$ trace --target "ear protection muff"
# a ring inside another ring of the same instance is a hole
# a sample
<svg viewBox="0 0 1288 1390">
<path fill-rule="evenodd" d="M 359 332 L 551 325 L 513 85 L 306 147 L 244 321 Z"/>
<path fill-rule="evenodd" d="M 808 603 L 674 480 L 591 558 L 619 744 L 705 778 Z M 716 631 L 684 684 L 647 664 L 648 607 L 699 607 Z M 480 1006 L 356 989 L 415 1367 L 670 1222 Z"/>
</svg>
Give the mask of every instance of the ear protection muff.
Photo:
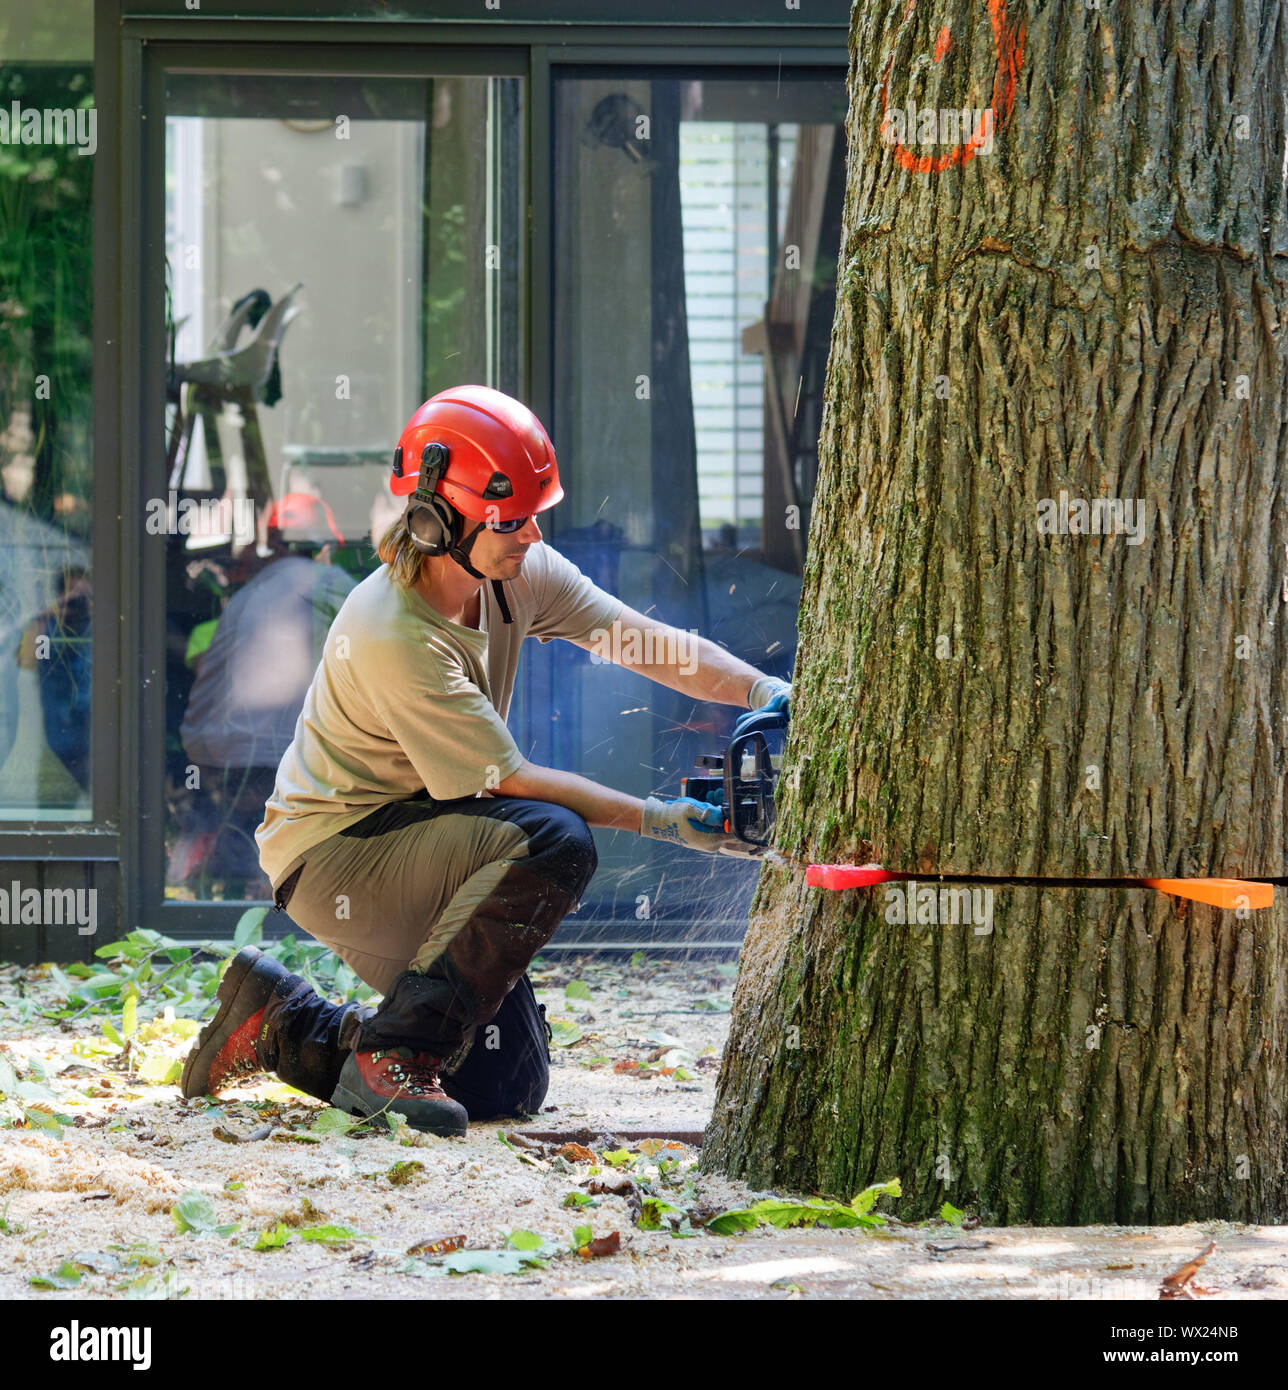
<svg viewBox="0 0 1288 1390">
<path fill-rule="evenodd" d="M 450 505 L 439 497 L 430 502 L 408 507 L 407 520 L 408 531 L 413 546 L 422 554 L 436 556 L 448 553 L 459 541 L 460 517 Z"/>
<path fill-rule="evenodd" d="M 412 544 L 422 554 L 436 556 L 448 553 L 460 540 L 462 517 L 436 490 L 436 486 L 447 468 L 448 452 L 442 443 L 430 442 L 423 448 L 418 486 L 407 503 L 407 524 Z M 401 457 L 395 460 L 395 473 L 401 476 Z"/>
<path fill-rule="evenodd" d="M 470 562 L 470 550 L 484 524 L 478 523 L 467 539 L 462 540 L 465 518 L 435 490 L 448 465 L 449 453 L 445 445 L 430 441 L 423 447 L 418 485 L 408 501 L 406 517 L 409 535 L 413 545 L 420 553 L 431 556 L 448 554 L 470 574 L 479 579 L 485 578 Z M 495 473 L 484 495 L 500 497 L 510 495 L 511 485 L 503 474 Z M 501 582 L 493 579 L 492 587 L 505 624 L 512 623 L 512 617 Z M 393 470 L 396 477 L 402 477 L 402 451 L 400 445 L 395 451 Z"/>
</svg>

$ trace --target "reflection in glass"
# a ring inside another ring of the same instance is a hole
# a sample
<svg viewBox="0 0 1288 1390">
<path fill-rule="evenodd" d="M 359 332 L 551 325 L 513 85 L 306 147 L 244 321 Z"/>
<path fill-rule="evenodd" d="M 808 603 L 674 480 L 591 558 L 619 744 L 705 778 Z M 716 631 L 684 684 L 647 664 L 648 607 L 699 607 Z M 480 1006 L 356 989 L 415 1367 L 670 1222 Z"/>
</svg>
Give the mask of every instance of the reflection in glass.
<svg viewBox="0 0 1288 1390">
<path fill-rule="evenodd" d="M 243 900 L 270 896 L 253 838 L 334 616 L 347 593 L 377 565 L 373 546 L 401 508 L 388 486 L 393 443 L 421 401 L 447 386 L 474 380 L 520 395 L 520 82 L 511 78 L 379 79 L 168 74 L 166 78 L 167 440 L 152 505 L 167 547 L 166 892 L 171 898 Z"/>
<path fill-rule="evenodd" d="M 555 78 L 555 409 L 552 423 L 567 499 L 552 516 L 548 539 L 631 607 L 714 640 L 766 673 L 790 679 L 832 317 L 844 186 L 843 73 L 741 72 L 693 79 L 660 71 L 577 69 Z M 689 699 L 560 643 L 530 654 L 522 711 L 535 750 L 530 756 L 639 795 L 675 796 L 699 756 L 722 753 L 738 711 Z M 665 941 L 691 934 L 738 940 L 758 869 L 620 835 L 600 835 L 600 869 L 577 921 L 612 919 L 612 935 Z"/>
<path fill-rule="evenodd" d="M 63 7 L 0 7 L 0 105 L 8 127 L 0 147 L 0 821 L 90 819 L 90 709 L 93 636 L 91 505 L 93 474 L 92 437 L 93 190 L 98 119 L 93 107 L 92 5 L 81 0 Z"/>
</svg>

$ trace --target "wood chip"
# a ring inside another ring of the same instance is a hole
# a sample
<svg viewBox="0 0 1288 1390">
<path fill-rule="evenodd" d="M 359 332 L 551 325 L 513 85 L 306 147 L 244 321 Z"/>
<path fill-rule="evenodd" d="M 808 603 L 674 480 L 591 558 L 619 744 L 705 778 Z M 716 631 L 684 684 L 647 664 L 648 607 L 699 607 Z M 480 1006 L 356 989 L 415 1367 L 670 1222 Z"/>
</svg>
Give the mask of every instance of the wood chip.
<svg viewBox="0 0 1288 1390">
<path fill-rule="evenodd" d="M 410 1246 L 406 1252 L 410 1255 L 436 1255 L 449 1253 L 464 1248 L 466 1241 L 465 1234 L 431 1236 L 423 1239 Z"/>
<path fill-rule="evenodd" d="M 593 1150 L 581 1144 L 573 1142 L 568 1142 L 559 1147 L 556 1152 L 558 1156 L 572 1162 L 589 1162 L 595 1164 L 599 1164 L 599 1158 Z"/>
<path fill-rule="evenodd" d="M 583 1258 L 596 1258 L 616 1254 L 620 1250 L 621 1242 L 620 1232 L 614 1231 L 605 1236 L 593 1239 L 586 1245 L 581 1247 L 576 1253 Z"/>
<path fill-rule="evenodd" d="M 642 1212 L 642 1197 L 639 1189 L 632 1179 L 623 1175 L 592 1179 L 587 1185 L 586 1190 L 589 1195 L 621 1195 L 625 1200 L 632 1223 L 637 1226 Z"/>
<path fill-rule="evenodd" d="M 1211 1241 L 1205 1249 L 1177 1270 L 1163 1278 L 1159 1296 L 1161 1300 L 1187 1298 L 1194 1299 L 1213 1290 L 1192 1284 L 1193 1279 L 1206 1260 L 1217 1248 L 1215 1241 Z"/>
</svg>

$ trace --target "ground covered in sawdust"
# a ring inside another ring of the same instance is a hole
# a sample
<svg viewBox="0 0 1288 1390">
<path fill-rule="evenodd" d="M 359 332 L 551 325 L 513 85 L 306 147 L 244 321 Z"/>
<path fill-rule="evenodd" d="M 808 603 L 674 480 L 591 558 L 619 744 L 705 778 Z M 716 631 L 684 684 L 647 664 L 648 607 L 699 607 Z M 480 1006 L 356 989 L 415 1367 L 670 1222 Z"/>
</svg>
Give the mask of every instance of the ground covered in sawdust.
<svg viewBox="0 0 1288 1390">
<path fill-rule="evenodd" d="M 59 1022 L 25 1008 L 17 1028 L 14 1000 L 55 1001 L 67 980 L 45 969 L 0 971 L 0 1297 L 38 1298 L 573 1297 L 1158 1299 L 1161 1279 L 1216 1242 L 1196 1281 L 1205 1299 L 1288 1299 L 1288 1227 L 1260 1228 L 1213 1222 L 1177 1228 L 994 1229 L 898 1223 L 898 1198 L 880 1199 L 890 1223 L 880 1228 L 751 1230 L 739 1235 L 713 1235 L 705 1224 L 716 1214 L 771 1195 L 694 1171 L 698 1149 L 676 1137 L 702 1130 L 710 1111 L 733 985 L 733 965 L 646 961 L 607 954 L 596 958 L 550 957 L 532 973 L 558 1032 L 545 1112 L 525 1122 L 475 1124 L 463 1140 L 363 1127 L 267 1078 L 213 1101 L 182 1102 L 172 1078 L 198 1025 L 196 1018 L 92 1013 Z M 526 1141 L 522 1131 L 561 1136 Z"/>
</svg>

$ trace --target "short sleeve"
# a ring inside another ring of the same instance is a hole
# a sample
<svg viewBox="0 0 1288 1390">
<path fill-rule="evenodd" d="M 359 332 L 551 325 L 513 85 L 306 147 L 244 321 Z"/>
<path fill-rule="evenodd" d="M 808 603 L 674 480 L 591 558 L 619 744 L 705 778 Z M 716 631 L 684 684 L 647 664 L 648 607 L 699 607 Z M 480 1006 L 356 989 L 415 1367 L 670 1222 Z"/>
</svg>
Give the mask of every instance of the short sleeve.
<svg viewBox="0 0 1288 1390">
<path fill-rule="evenodd" d="M 397 703 L 377 706 L 377 711 L 434 800 L 450 800 L 477 794 L 481 790 L 492 788 L 518 770 L 524 760 L 506 724 L 480 689 L 457 671 L 436 688 L 426 679 L 406 685 Z"/>
<path fill-rule="evenodd" d="M 598 587 L 564 556 L 544 543 L 543 569 L 534 586 L 535 608 L 529 634 L 544 642 L 557 638 L 575 642 L 585 642 L 598 630 L 607 630 L 625 607 L 623 601 Z"/>
</svg>

